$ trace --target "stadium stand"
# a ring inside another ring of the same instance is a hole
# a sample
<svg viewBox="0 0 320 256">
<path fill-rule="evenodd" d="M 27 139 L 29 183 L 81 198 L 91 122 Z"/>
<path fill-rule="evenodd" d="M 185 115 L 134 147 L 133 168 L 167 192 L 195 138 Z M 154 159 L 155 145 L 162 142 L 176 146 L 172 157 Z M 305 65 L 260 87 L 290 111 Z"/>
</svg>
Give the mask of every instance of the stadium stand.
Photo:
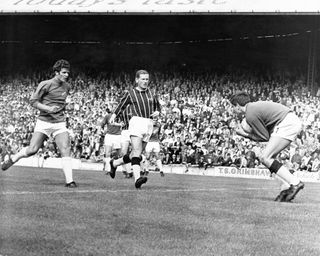
<svg viewBox="0 0 320 256">
<path fill-rule="evenodd" d="M 155 72 L 152 76 L 151 88 L 157 91 L 163 105 L 162 114 L 161 152 L 163 165 L 185 165 L 187 170 L 189 166 L 197 166 L 203 168 L 214 166 L 259 167 L 260 163 L 256 157 L 255 148 L 264 146 L 237 136 L 232 129 L 241 119 L 232 113 L 227 97 L 237 90 L 244 90 L 250 93 L 251 97 L 256 100 L 271 100 L 280 102 L 288 106 L 299 115 L 304 125 L 303 130 L 293 147 L 289 149 L 286 154 L 279 156 L 281 160 L 291 164 L 293 171 L 319 172 L 320 134 L 319 97 L 311 95 L 304 86 L 303 79 L 278 79 L 278 76 L 269 76 L 265 78 L 249 72 L 240 70 L 231 74 L 221 74 L 214 72 L 207 72 L 199 74 L 190 72 Z M 98 132 L 97 125 L 108 109 L 112 109 L 125 89 L 131 86 L 132 77 L 126 72 L 108 74 L 102 73 L 95 77 L 80 72 L 73 75 L 71 82 L 73 93 L 69 100 L 67 121 L 72 141 L 72 154 L 74 158 L 85 161 L 98 162 L 102 161 L 103 155 L 103 137 Z M 17 75 L 0 78 L 1 95 L 0 100 L 1 117 L 0 126 L 1 160 L 8 154 L 16 153 L 22 146 L 28 145 L 33 130 L 36 112 L 28 103 L 28 99 L 40 80 L 49 75 L 45 72 L 28 75 Z M 43 147 L 43 154 L 46 158 L 60 156 L 53 141 L 49 138 Z M 301 156 L 297 162 L 297 154 Z"/>
</svg>

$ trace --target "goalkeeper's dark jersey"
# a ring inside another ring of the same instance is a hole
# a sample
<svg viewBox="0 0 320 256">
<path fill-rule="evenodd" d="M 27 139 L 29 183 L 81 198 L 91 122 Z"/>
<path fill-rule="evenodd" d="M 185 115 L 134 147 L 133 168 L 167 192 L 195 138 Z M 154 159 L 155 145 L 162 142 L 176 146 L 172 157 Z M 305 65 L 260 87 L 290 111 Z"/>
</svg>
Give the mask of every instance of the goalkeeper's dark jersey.
<svg viewBox="0 0 320 256">
<path fill-rule="evenodd" d="M 131 107 L 129 104 L 121 113 L 119 116 L 119 118 L 122 122 L 123 123 L 122 130 L 128 130 L 129 128 L 129 122 L 132 116 L 132 112 Z"/>
<path fill-rule="evenodd" d="M 252 102 L 247 104 L 245 117 L 247 122 L 251 127 L 253 131 L 251 132 L 260 138 L 260 140 L 265 142 L 269 140 L 271 135 L 274 130 L 275 126 L 284 120 L 284 119 L 291 110 L 287 107 L 279 103 L 272 102 L 266 101 L 260 101 L 256 102 Z"/>
</svg>

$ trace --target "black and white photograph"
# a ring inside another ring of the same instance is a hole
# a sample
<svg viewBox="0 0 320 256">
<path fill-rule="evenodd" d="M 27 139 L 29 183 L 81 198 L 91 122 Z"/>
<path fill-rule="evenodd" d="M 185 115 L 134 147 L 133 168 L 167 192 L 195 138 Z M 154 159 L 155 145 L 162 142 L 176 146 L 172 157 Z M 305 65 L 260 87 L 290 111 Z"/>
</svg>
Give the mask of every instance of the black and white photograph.
<svg viewBox="0 0 320 256">
<path fill-rule="evenodd" d="M 3 0 L 0 6 L 0 256 L 41 255 L 114 256 L 320 256 L 320 43 L 320 5 L 312 0 L 301 3 L 297 1 L 268 2 L 247 0 L 240 1 L 208 0 Z"/>
</svg>

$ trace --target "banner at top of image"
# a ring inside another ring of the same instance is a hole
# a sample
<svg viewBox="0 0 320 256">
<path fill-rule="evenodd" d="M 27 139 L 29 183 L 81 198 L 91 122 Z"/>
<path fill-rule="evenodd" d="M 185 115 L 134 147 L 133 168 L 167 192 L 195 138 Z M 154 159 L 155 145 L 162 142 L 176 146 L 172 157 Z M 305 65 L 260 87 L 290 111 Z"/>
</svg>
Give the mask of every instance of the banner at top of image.
<svg viewBox="0 0 320 256">
<path fill-rule="evenodd" d="M 318 13 L 320 9 L 320 1 L 316 0 L 307 0 L 305 1 L 291 0 L 216 0 L 0 0 L 0 13 L 31 13 L 35 12 L 52 13 L 130 13 L 190 13 L 194 12 L 207 13 L 244 13 L 248 14 L 265 13 L 271 13 L 275 14 L 280 13 Z"/>
</svg>

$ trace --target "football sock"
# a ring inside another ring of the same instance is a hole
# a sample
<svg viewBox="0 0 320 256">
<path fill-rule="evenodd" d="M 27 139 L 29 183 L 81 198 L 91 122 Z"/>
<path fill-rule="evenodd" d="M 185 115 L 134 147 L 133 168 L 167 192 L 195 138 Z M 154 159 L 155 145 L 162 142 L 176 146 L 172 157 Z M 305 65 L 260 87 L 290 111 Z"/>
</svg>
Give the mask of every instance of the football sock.
<svg viewBox="0 0 320 256">
<path fill-rule="evenodd" d="M 285 166 L 281 166 L 281 167 L 277 172 L 276 174 L 286 182 L 289 184 L 296 185 L 301 181 L 297 178 L 297 177 L 290 173 L 290 172 Z"/>
<path fill-rule="evenodd" d="M 289 188 L 290 186 L 291 185 L 279 176 L 280 175 L 274 174 L 274 178 L 280 181 L 280 190 L 282 191 Z"/>
<path fill-rule="evenodd" d="M 122 165 L 124 171 L 128 173 L 131 173 L 132 172 L 131 167 L 131 163 L 126 164 Z"/>
<path fill-rule="evenodd" d="M 144 159 L 146 160 L 142 161 L 140 165 L 141 165 L 141 167 L 142 171 L 146 170 L 147 172 L 149 169 L 149 160 L 148 159 Z"/>
<path fill-rule="evenodd" d="M 18 161 L 19 159 L 24 158 L 28 156 L 26 152 L 27 147 L 22 148 L 17 154 L 16 154 L 12 156 L 11 157 L 11 158 L 14 163 Z"/>
<path fill-rule="evenodd" d="M 157 167 L 161 170 L 159 171 L 162 171 L 162 162 L 159 158 L 157 161 L 156 159 L 156 163 Z"/>
<path fill-rule="evenodd" d="M 110 162 L 111 158 L 109 157 L 105 157 L 107 158 L 104 158 L 105 163 L 105 167 L 104 170 L 108 172 L 110 171 Z"/>
<path fill-rule="evenodd" d="M 146 167 L 146 164 L 147 160 L 145 156 L 143 155 L 141 155 L 140 167 L 142 171 L 145 171 Z"/>
<path fill-rule="evenodd" d="M 113 162 L 113 166 L 116 167 L 124 164 L 123 157 L 121 157 L 119 158 L 114 160 Z"/>
<path fill-rule="evenodd" d="M 139 177 L 140 179 L 140 173 L 141 169 L 140 165 L 132 165 L 132 168 L 134 176 L 134 179 L 136 182 Z"/>
<path fill-rule="evenodd" d="M 42 156 L 38 158 L 38 167 L 41 167 L 42 168 L 44 164 L 44 160 L 43 156 Z"/>
<path fill-rule="evenodd" d="M 73 181 L 73 176 L 72 165 L 72 161 L 71 157 L 62 157 L 62 168 L 65 176 L 66 182 L 67 183 L 69 183 Z"/>
</svg>

